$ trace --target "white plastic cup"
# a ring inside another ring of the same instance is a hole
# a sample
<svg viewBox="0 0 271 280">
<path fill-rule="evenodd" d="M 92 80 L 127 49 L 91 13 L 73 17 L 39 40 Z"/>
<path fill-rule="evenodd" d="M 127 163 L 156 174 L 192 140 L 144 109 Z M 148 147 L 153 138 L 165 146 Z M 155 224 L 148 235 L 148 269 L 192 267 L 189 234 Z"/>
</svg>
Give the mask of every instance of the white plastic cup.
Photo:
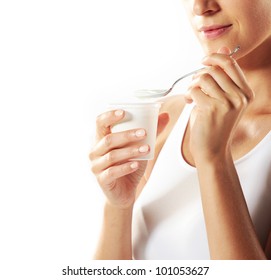
<svg viewBox="0 0 271 280">
<path fill-rule="evenodd" d="M 154 158 L 157 129 L 159 112 L 160 107 L 160 103 L 155 102 L 151 102 L 147 103 L 148 102 L 140 103 L 129 102 L 125 103 L 120 103 L 110 104 L 110 109 L 121 109 L 125 111 L 125 115 L 123 119 L 112 127 L 111 130 L 114 133 L 128 130 L 144 128 L 146 132 L 146 138 L 139 143 L 146 144 L 150 146 L 150 151 L 147 155 L 134 158 L 137 160 L 150 160 Z"/>
</svg>

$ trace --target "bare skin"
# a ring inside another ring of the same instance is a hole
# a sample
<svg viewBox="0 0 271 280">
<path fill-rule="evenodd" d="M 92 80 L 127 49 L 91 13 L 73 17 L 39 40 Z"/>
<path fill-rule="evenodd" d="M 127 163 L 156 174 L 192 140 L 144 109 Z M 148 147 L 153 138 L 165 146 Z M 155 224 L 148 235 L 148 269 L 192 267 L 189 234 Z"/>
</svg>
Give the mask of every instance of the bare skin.
<svg viewBox="0 0 271 280">
<path fill-rule="evenodd" d="M 102 114 L 97 119 L 97 143 L 93 148 L 90 154 L 92 169 L 106 197 L 103 226 L 95 257 L 97 259 L 132 259 L 131 228 L 133 207 L 137 197 L 148 179 L 160 151 L 162 147 L 186 103 L 194 102 L 195 106 L 192 112 L 181 149 L 186 161 L 197 168 L 201 191 L 201 195 L 210 253 L 212 259 L 266 259 L 271 257 L 271 233 L 264 247 L 260 245 L 246 205 L 239 179 L 234 166 L 234 161 L 247 153 L 261 141 L 271 129 L 271 83 L 270 79 L 271 71 L 271 61 L 269 53 L 271 46 L 271 34 L 269 30 L 264 28 L 266 22 L 261 22 L 261 33 L 255 34 L 254 43 L 249 45 L 246 34 L 240 37 L 241 42 L 246 46 L 235 59 L 228 56 L 230 48 L 221 46 L 232 46 L 232 40 L 230 36 L 216 40 L 207 40 L 199 35 L 199 39 L 206 51 L 207 55 L 202 62 L 207 68 L 195 77 L 185 97 L 181 96 L 170 97 L 162 106 L 159 121 L 155 160 L 147 162 L 128 160 L 142 153 L 138 142 L 145 136 L 142 130 L 111 134 L 110 126 L 122 119 L 126 112 L 113 111 Z M 199 19 L 205 20 L 222 15 L 229 21 L 236 22 L 231 9 L 237 2 L 232 0 L 222 1 L 188 1 L 184 1 L 192 22 Z M 245 13 L 240 15 L 240 6 L 236 18 L 243 19 L 238 26 L 244 24 L 243 33 L 254 24 L 248 21 Z M 269 8 L 271 17 L 271 6 L 268 1 L 260 0 L 256 5 L 257 11 Z M 249 0 L 243 0 L 237 5 L 242 5 L 249 4 Z M 228 8 L 232 13 L 227 13 Z"/>
</svg>

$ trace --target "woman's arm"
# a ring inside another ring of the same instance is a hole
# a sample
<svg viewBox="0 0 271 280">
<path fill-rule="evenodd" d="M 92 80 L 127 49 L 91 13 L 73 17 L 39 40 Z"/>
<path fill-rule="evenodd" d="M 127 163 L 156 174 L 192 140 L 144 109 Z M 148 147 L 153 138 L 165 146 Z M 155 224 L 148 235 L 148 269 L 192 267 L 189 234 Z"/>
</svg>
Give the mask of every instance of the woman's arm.
<svg viewBox="0 0 271 280">
<path fill-rule="evenodd" d="M 250 103 L 253 102 L 254 94 L 236 61 L 228 55 L 231 51 L 227 48 L 221 48 L 218 53 L 205 57 L 203 63 L 208 67 L 196 76 L 187 95 L 187 100 L 193 100 L 195 104 L 190 120 L 190 149 L 198 171 L 202 200 L 203 209 L 211 257 L 213 259 L 265 259 L 266 257 L 256 235 L 242 191 L 231 153 L 232 141 L 237 130 L 238 125 Z"/>
<path fill-rule="evenodd" d="M 122 119 L 126 112 L 116 110 L 104 113 L 97 117 L 96 126 L 96 134 L 97 142 L 93 147 L 89 155 L 92 165 L 92 172 L 95 174 L 97 181 L 105 195 L 106 201 L 104 211 L 104 216 L 102 229 L 99 242 L 95 256 L 96 259 L 132 259 L 131 246 L 131 222 L 132 210 L 135 199 L 137 187 L 145 171 L 147 163 L 144 161 L 130 160 L 137 156 L 148 153 L 148 150 L 140 151 L 141 146 L 140 141 L 146 137 L 145 131 L 140 128 L 133 130 L 116 133 L 111 133 L 111 126 Z"/>
<path fill-rule="evenodd" d="M 97 143 L 93 148 L 90 154 L 90 159 L 92 163 L 92 170 L 96 177 L 99 184 L 106 196 L 106 201 L 104 209 L 103 223 L 99 240 L 94 257 L 96 259 L 105 259 L 109 260 L 118 259 L 132 259 L 132 236 L 131 232 L 133 207 L 136 197 L 144 186 L 154 164 L 155 160 L 149 162 L 145 161 L 129 160 L 140 154 L 139 148 L 141 143 L 136 143 L 143 139 L 145 135 L 136 136 L 136 130 L 117 133 L 111 133 L 110 126 L 124 116 L 124 112 L 120 115 L 112 111 L 98 116 L 97 121 Z M 158 133 L 160 137 L 169 121 L 168 113 L 161 113 L 159 117 L 158 126 Z M 156 159 L 160 149 L 156 149 L 155 158 Z M 159 136 L 157 143 L 161 143 Z"/>
<path fill-rule="evenodd" d="M 230 153 L 228 153 L 224 158 L 220 157 L 207 162 L 203 161 L 198 163 L 198 174 L 200 183 L 202 200 L 211 259 L 266 259 L 266 257 L 256 235 L 247 207 L 236 171 Z"/>
<path fill-rule="evenodd" d="M 99 242 L 96 250 L 95 259 L 104 260 L 127 260 L 132 259 L 131 229 L 132 214 L 133 206 L 126 209 L 122 209 L 116 208 L 106 203 L 104 210 L 104 216 L 102 229 Z"/>
</svg>

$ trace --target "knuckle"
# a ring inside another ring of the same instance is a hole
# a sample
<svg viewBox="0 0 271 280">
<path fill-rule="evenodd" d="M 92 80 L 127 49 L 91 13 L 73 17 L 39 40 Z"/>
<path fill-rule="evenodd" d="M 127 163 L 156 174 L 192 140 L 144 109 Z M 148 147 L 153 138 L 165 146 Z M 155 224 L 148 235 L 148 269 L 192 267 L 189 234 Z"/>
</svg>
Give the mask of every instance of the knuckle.
<svg viewBox="0 0 271 280">
<path fill-rule="evenodd" d="M 247 99 L 248 103 L 252 102 L 254 100 L 255 96 L 255 94 L 253 90 L 251 89 L 250 88 L 247 92 Z"/>
<path fill-rule="evenodd" d="M 241 98 L 241 102 L 240 102 L 242 107 L 246 107 L 249 103 L 249 97 L 245 96 L 247 95 L 242 95 Z"/>
<path fill-rule="evenodd" d="M 199 93 L 200 95 L 201 89 L 197 87 L 198 88 L 192 88 L 190 93 L 193 100 L 197 100 Z"/>
<path fill-rule="evenodd" d="M 226 113 L 232 110 L 232 106 L 231 102 L 226 99 L 226 101 L 225 99 L 222 103 L 222 108 L 224 112 L 225 113 Z"/>
<path fill-rule="evenodd" d="M 221 71 L 221 68 L 220 67 L 216 65 L 211 65 L 213 66 L 208 67 L 208 72 L 211 76 L 214 72 L 215 74 L 217 71 Z"/>
<path fill-rule="evenodd" d="M 95 174 L 97 173 L 97 170 L 94 164 L 92 164 L 90 168 L 92 173 Z"/>
<path fill-rule="evenodd" d="M 130 169 L 128 168 L 127 164 L 125 164 L 121 166 L 121 173 L 124 174 Z"/>
<path fill-rule="evenodd" d="M 138 136 L 140 137 L 135 136 L 138 134 L 136 134 L 138 129 L 134 129 L 136 130 L 132 129 L 134 130 L 125 131 L 123 135 L 123 138 L 126 144 L 132 142 L 142 139 L 143 135 Z"/>
<path fill-rule="evenodd" d="M 122 139 L 126 142 L 131 140 L 132 138 L 133 140 L 133 135 L 135 134 L 134 131 L 129 130 L 127 131 L 122 131 L 124 132 L 120 135 L 122 135 Z"/>
<path fill-rule="evenodd" d="M 227 68 L 228 67 L 232 67 L 237 65 L 237 63 L 235 59 L 230 56 L 227 56 L 225 60 L 225 67 Z"/>
<path fill-rule="evenodd" d="M 108 135 L 104 136 L 104 144 L 106 147 L 110 147 L 110 146 L 112 142 L 112 135 L 110 134 L 106 134 Z"/>
<path fill-rule="evenodd" d="M 195 96 L 196 88 L 192 87 L 194 88 L 191 88 L 187 94 L 188 99 L 189 98 L 192 98 L 194 101 Z"/>
<path fill-rule="evenodd" d="M 93 148 L 92 148 L 89 153 L 89 157 L 88 155 L 90 161 L 93 161 L 95 157 L 95 152 Z"/>
<path fill-rule="evenodd" d="M 102 133 L 108 133 L 109 125 L 111 123 L 110 119 L 111 121 L 112 112 L 110 111 L 103 113 L 97 116 L 96 119 L 96 127 L 97 131 L 98 131 Z"/>
<path fill-rule="evenodd" d="M 139 153 L 139 149 L 137 148 L 132 148 L 129 152 L 129 156 L 132 157 L 134 157 L 138 155 Z"/>
<path fill-rule="evenodd" d="M 98 182 L 100 186 L 102 186 L 104 181 L 103 176 L 104 178 L 104 174 L 99 174 L 96 176 L 97 182 Z"/>
<path fill-rule="evenodd" d="M 199 81 L 200 83 L 204 82 L 209 81 L 211 77 L 209 73 L 203 73 L 203 74 L 199 76 Z"/>
<path fill-rule="evenodd" d="M 236 97 L 234 101 L 234 107 L 238 109 L 241 107 L 242 107 L 242 102 L 240 97 Z"/>
<path fill-rule="evenodd" d="M 88 156 L 89 160 L 92 161 L 93 161 L 94 157 L 93 152 L 90 152 Z"/>
<path fill-rule="evenodd" d="M 131 131 L 126 131 L 124 134 L 124 136 L 125 140 L 129 141 L 133 140 L 131 141 L 135 141 L 136 135 L 136 130 L 129 130 Z"/>
<path fill-rule="evenodd" d="M 114 151 L 111 151 L 107 153 L 106 158 L 107 162 L 110 164 L 114 163 L 116 158 L 115 153 Z"/>
<path fill-rule="evenodd" d="M 241 94 L 236 96 L 234 104 L 235 104 L 235 108 L 240 109 L 247 106 L 248 102 L 247 97 L 245 95 Z"/>
<path fill-rule="evenodd" d="M 126 163 L 127 161 L 135 159 L 135 157 L 137 157 L 141 154 L 143 153 L 141 151 L 140 153 L 139 147 L 135 147 L 128 149 L 125 155 L 125 159 Z"/>
<path fill-rule="evenodd" d="M 90 169 L 93 174 L 97 176 L 97 174 L 99 174 L 101 170 L 100 169 L 99 161 L 100 160 L 96 159 L 92 161 L 91 161 L 90 165 Z"/>
<path fill-rule="evenodd" d="M 210 114 L 212 115 L 216 115 L 217 109 L 217 107 L 214 102 L 209 102 L 207 105 L 207 109 Z"/>
<path fill-rule="evenodd" d="M 96 117 L 96 126 L 99 127 L 100 127 L 102 122 L 105 118 L 105 114 L 104 113 L 99 115 Z"/>
<path fill-rule="evenodd" d="M 122 164 L 120 167 L 120 172 L 121 176 L 126 176 L 129 172 L 131 170 L 130 165 L 129 163 L 124 163 L 126 164 Z"/>
<path fill-rule="evenodd" d="M 104 175 L 106 179 L 114 178 L 114 168 L 112 167 L 110 167 L 104 171 Z"/>
</svg>

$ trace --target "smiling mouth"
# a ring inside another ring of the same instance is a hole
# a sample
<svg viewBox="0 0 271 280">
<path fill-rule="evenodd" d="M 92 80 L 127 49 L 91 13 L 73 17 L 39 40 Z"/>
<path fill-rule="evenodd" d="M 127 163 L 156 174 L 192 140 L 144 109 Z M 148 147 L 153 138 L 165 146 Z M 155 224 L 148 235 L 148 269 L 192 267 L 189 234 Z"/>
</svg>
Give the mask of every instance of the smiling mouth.
<svg viewBox="0 0 271 280">
<path fill-rule="evenodd" d="M 200 28 L 199 30 L 203 35 L 205 38 L 210 39 L 215 39 L 219 37 L 229 30 L 232 26 L 231 24 L 229 25 L 220 25 L 205 27 Z"/>
</svg>

